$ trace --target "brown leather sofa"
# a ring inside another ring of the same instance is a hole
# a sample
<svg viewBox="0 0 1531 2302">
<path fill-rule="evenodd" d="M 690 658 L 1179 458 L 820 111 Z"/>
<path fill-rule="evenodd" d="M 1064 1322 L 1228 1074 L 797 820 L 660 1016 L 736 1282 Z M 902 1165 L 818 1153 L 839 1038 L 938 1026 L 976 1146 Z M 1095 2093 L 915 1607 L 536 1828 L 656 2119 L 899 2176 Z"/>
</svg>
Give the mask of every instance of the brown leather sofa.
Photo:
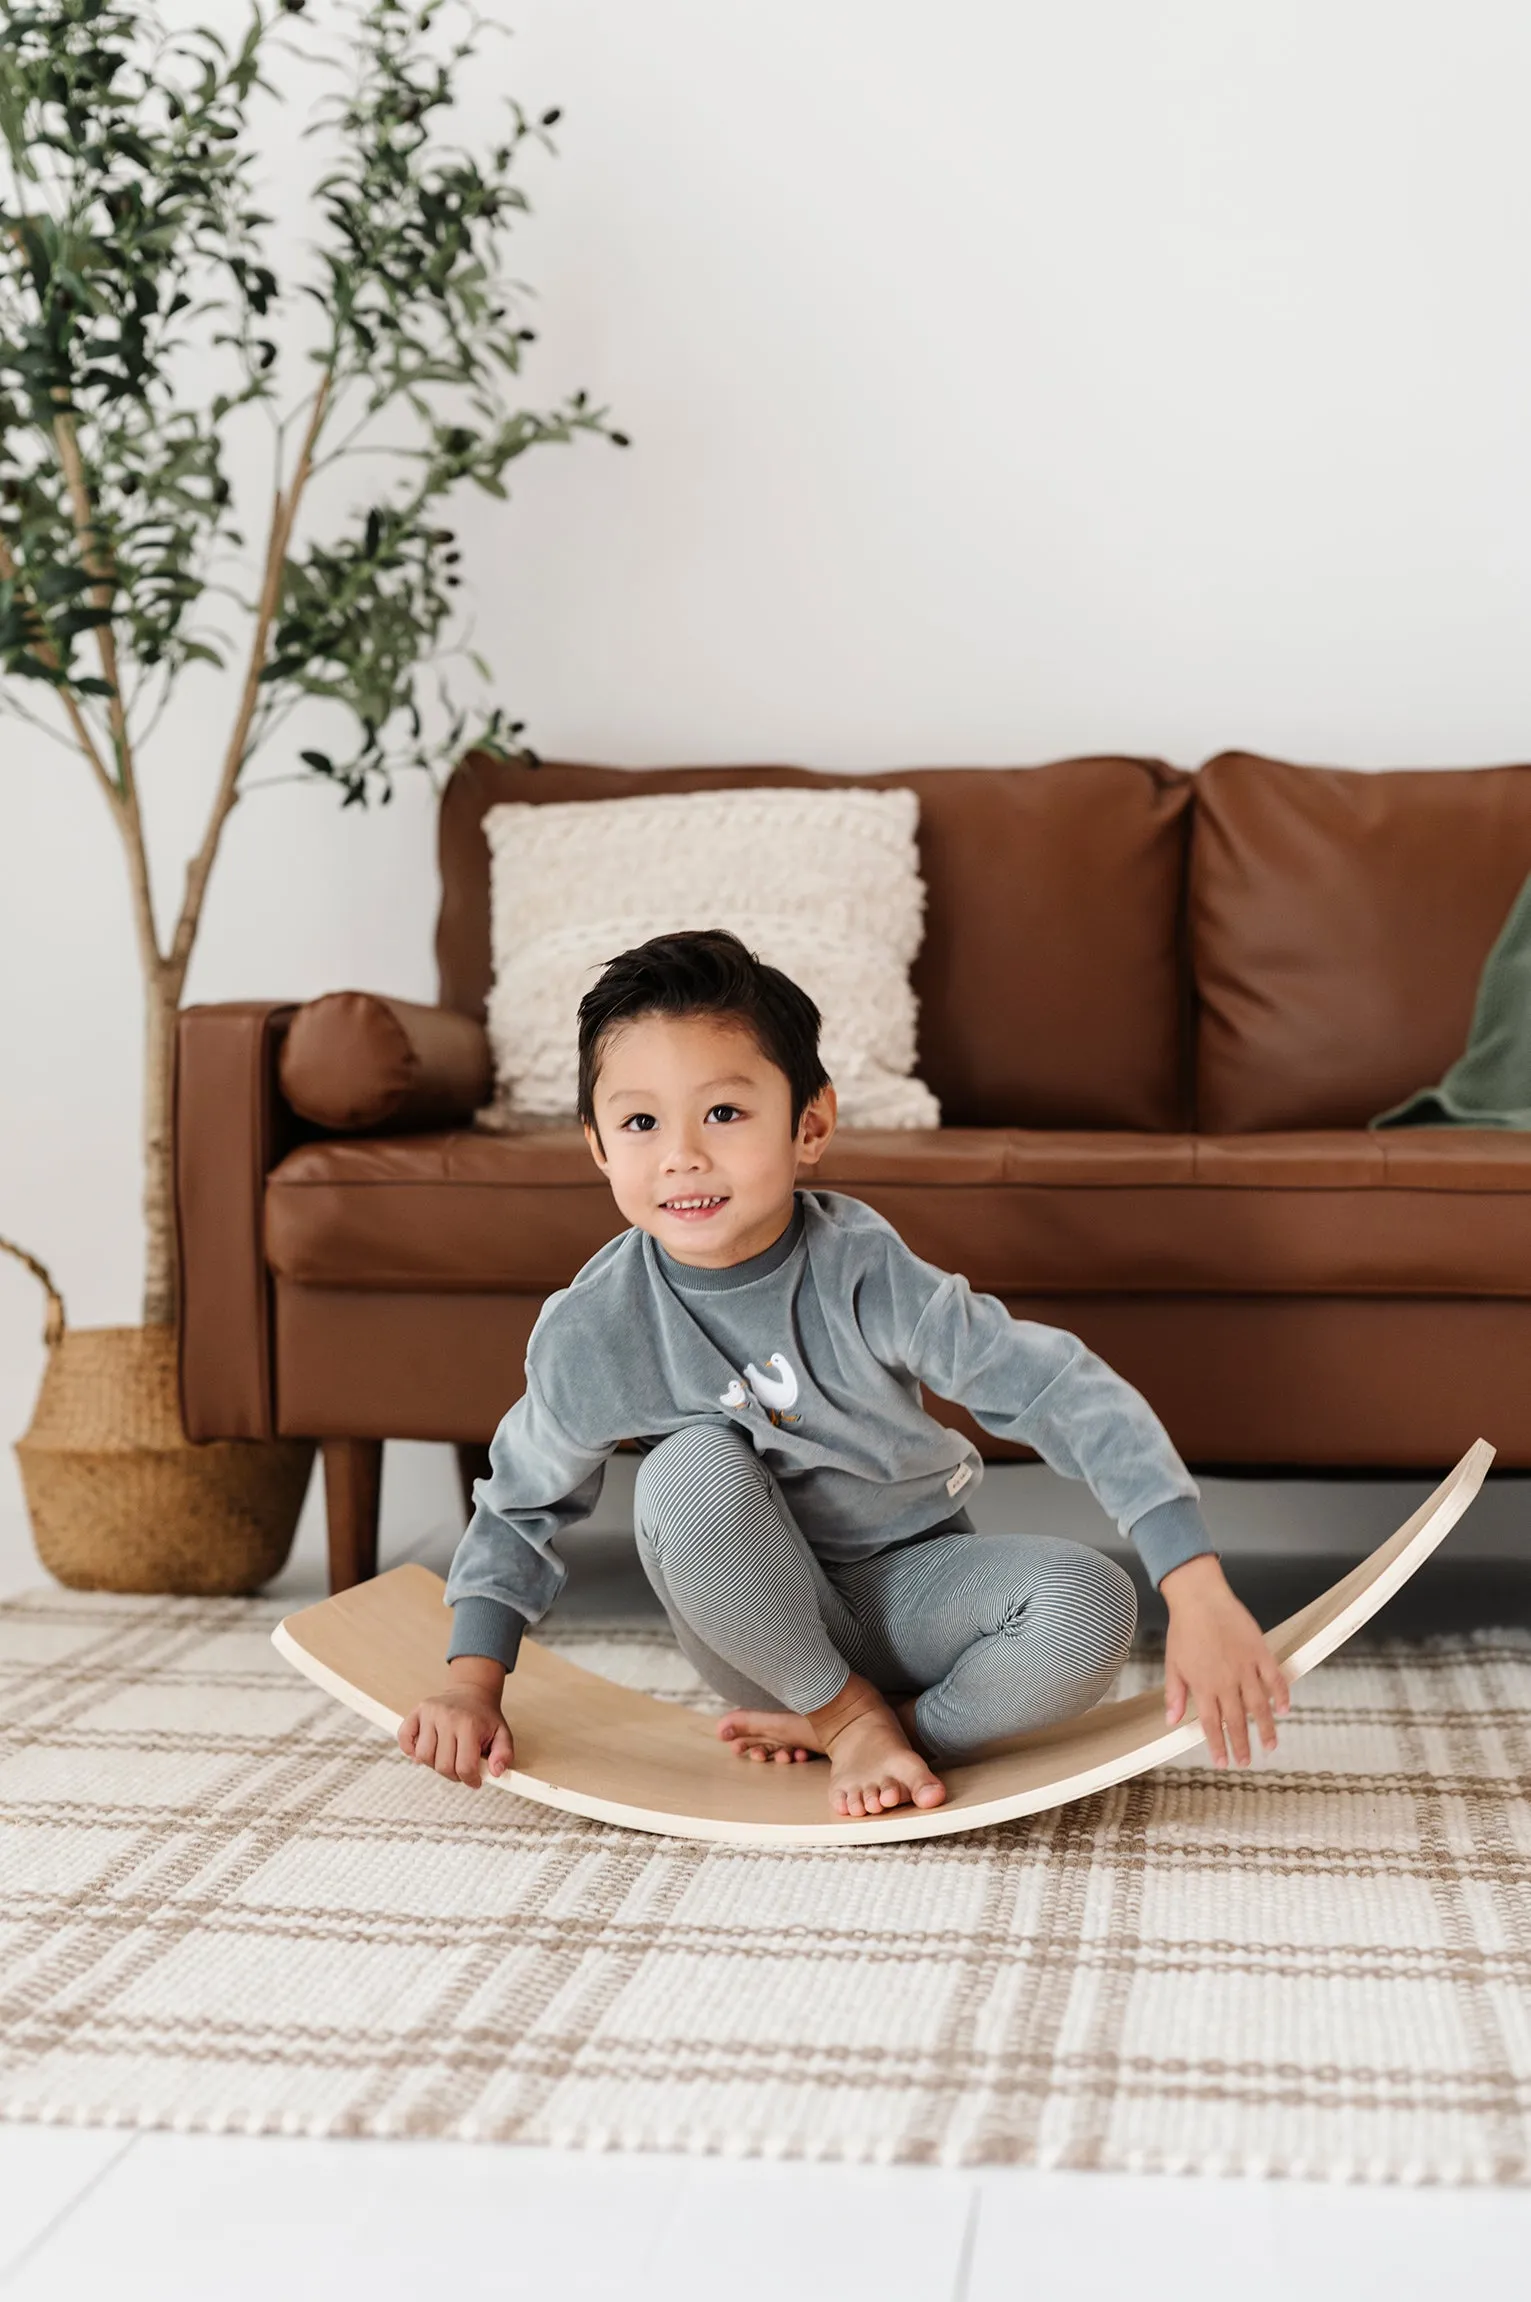
<svg viewBox="0 0 1531 2302">
<path fill-rule="evenodd" d="M 928 915 L 913 979 L 920 1003 L 919 1070 L 944 1107 L 940 1131 L 840 1131 L 813 1180 L 878 1207 L 917 1252 L 1030 1316 L 1075 1330 L 1145 1392 L 1193 1466 L 1445 1466 L 1483 1432 L 1505 1466 L 1531 1466 L 1531 1137 L 1488 1130 L 1367 1131 L 1367 1118 L 1439 1076 L 1464 1044 L 1481 963 L 1531 864 L 1531 768 L 1370 773 L 1305 768 L 1230 752 L 1192 775 L 1148 759 L 1084 758 L 1031 769 L 887 772 L 863 780 L 916 786 Z M 439 1010 L 345 994 L 303 1008 L 258 1002 L 187 1009 L 180 1024 L 176 1127 L 183 1413 L 192 1439 L 302 1435 L 323 1441 L 335 1587 L 374 1571 L 381 1442 L 391 1436 L 457 1442 L 469 1468 L 524 1382 L 524 1346 L 541 1302 L 623 1225 L 578 1128 L 508 1138 L 471 1127 L 490 1075 L 481 1019 L 490 978 L 488 856 L 480 824 L 487 806 L 765 783 L 829 784 L 853 779 L 764 766 L 644 772 L 471 757 L 450 780 L 440 815 Z M 993 1460 L 1020 1453 L 932 1399 Z"/>
</svg>

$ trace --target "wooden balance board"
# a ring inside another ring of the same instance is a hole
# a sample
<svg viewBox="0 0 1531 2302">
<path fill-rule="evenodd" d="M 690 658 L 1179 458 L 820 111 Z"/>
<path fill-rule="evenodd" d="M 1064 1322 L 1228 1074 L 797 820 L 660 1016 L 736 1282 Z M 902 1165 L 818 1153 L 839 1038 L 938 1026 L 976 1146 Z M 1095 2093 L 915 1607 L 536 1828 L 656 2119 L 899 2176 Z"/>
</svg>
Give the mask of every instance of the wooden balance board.
<svg viewBox="0 0 1531 2302">
<path fill-rule="evenodd" d="M 828 1769 L 821 1763 L 765 1764 L 744 1760 L 717 1738 L 714 1718 L 616 1686 L 527 1639 L 507 1687 L 517 1766 L 483 1784 L 593 1819 L 669 1836 L 749 1845 L 849 1847 L 969 1831 L 1075 1801 L 1169 1760 L 1203 1740 L 1196 1719 L 1165 1727 L 1162 1686 L 1012 1741 L 997 1755 L 943 1769 L 948 1799 L 936 1809 L 897 1808 L 867 1819 L 838 1818 L 828 1809 Z M 410 1564 L 286 1618 L 272 1634 L 279 1651 L 314 1682 L 391 1735 L 420 1700 L 443 1686 L 450 1619 L 439 1577 Z M 1481 1438 L 1406 1523 L 1352 1572 L 1267 1635 L 1289 1681 L 1300 1678 L 1352 1636 L 1409 1579 L 1465 1512 L 1481 1485 L 1495 1450 Z"/>
</svg>

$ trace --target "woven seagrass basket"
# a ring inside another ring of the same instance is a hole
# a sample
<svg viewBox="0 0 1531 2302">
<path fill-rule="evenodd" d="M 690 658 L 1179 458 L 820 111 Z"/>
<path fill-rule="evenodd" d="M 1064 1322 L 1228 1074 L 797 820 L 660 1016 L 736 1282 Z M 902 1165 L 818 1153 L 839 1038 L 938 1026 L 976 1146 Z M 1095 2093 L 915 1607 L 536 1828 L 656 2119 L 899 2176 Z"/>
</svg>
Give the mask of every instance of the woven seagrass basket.
<svg viewBox="0 0 1531 2302">
<path fill-rule="evenodd" d="M 180 1421 L 174 1330 L 167 1326 L 68 1330 L 62 1300 L 42 1264 L 6 1239 L 0 1246 L 26 1264 L 46 1289 L 48 1358 L 31 1425 L 16 1447 L 38 1556 L 55 1579 L 74 1588 L 228 1596 L 253 1592 L 279 1572 L 290 1551 L 312 1464 L 313 1441 L 189 1443 Z"/>
</svg>

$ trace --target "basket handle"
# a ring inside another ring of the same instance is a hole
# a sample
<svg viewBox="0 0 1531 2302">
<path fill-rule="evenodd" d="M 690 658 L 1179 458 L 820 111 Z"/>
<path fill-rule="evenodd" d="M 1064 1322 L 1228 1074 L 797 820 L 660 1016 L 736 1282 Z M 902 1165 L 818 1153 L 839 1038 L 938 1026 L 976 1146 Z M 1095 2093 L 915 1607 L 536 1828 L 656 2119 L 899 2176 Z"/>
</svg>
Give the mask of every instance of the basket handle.
<svg viewBox="0 0 1531 2302">
<path fill-rule="evenodd" d="M 49 1273 L 42 1263 L 13 1241 L 0 1236 L 0 1250 L 12 1255 L 30 1270 L 45 1290 L 47 1301 L 44 1335 L 45 1344 L 51 1349 L 62 1339 L 66 1324 L 64 1303 Z"/>
</svg>

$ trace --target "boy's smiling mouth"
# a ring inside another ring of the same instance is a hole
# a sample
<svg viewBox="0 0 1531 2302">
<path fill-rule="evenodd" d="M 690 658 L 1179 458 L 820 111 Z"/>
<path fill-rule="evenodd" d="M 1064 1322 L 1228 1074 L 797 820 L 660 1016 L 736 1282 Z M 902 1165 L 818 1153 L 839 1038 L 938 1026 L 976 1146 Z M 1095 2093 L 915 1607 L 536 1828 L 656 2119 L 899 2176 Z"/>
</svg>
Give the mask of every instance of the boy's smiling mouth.
<svg viewBox="0 0 1531 2302">
<path fill-rule="evenodd" d="M 711 1215 L 726 1202 L 726 1195 L 708 1194 L 689 1194 L 661 1202 L 661 1210 L 681 1220 L 697 1221 Z"/>
</svg>

